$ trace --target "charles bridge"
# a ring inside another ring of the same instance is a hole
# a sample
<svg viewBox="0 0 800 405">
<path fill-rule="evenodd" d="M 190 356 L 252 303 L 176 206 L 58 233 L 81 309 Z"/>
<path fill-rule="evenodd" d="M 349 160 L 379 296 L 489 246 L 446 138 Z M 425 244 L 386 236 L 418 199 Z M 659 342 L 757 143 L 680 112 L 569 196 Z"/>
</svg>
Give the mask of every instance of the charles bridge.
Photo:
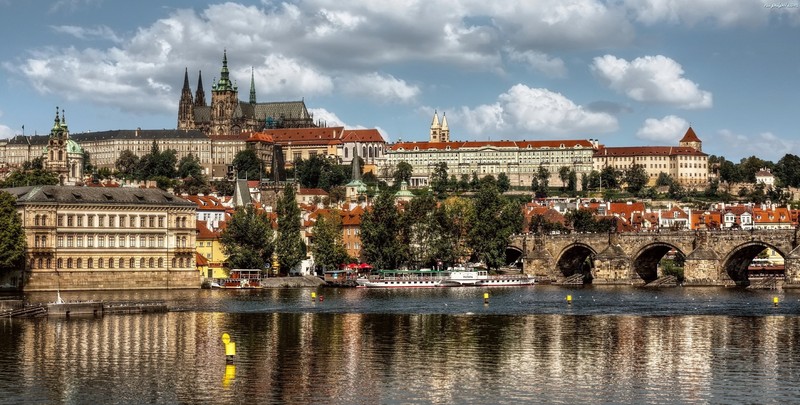
<svg viewBox="0 0 800 405">
<path fill-rule="evenodd" d="M 797 228 L 780 230 L 716 231 L 705 230 L 616 233 L 604 234 L 579 233 L 547 235 L 524 234 L 511 236 L 507 250 L 508 256 L 520 258 L 525 273 L 534 275 L 544 281 L 559 282 L 582 275 L 594 284 L 612 284 L 641 285 L 654 282 L 663 276 L 658 265 L 661 259 L 673 249 L 685 259 L 683 285 L 706 286 L 746 286 L 750 284 L 748 277 L 748 266 L 753 258 L 766 248 L 772 248 L 785 259 L 783 288 L 800 288 L 800 252 Z"/>
</svg>

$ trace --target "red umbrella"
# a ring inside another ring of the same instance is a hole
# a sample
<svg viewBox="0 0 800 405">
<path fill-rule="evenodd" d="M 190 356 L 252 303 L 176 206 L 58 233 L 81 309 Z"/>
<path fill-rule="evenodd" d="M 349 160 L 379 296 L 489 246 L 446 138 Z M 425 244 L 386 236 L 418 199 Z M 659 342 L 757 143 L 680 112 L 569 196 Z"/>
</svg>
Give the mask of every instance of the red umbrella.
<svg viewBox="0 0 800 405">
<path fill-rule="evenodd" d="M 350 263 L 347 267 L 348 267 L 352 269 L 358 268 L 358 264 L 354 263 Z"/>
<path fill-rule="evenodd" d="M 360 269 L 370 269 L 373 267 L 367 263 L 361 263 L 359 266 Z"/>
</svg>

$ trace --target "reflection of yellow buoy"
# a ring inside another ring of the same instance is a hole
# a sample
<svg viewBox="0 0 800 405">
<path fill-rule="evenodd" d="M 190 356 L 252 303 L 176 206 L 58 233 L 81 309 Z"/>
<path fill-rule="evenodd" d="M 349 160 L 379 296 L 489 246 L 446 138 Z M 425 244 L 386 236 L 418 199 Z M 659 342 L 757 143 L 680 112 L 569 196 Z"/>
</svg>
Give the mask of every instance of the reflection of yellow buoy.
<svg viewBox="0 0 800 405">
<path fill-rule="evenodd" d="M 773 305 L 777 307 L 779 303 L 779 299 L 776 295 L 774 298 L 773 296 Z"/>
<path fill-rule="evenodd" d="M 226 361 L 233 361 L 233 359 L 236 354 L 236 346 L 235 342 L 231 342 L 229 334 L 223 333 L 222 337 L 222 341 L 225 347 Z"/>
<path fill-rule="evenodd" d="M 489 293 L 487 292 L 485 292 L 483 296 L 484 300 L 484 303 L 487 304 L 489 303 Z"/>
<path fill-rule="evenodd" d="M 567 295 L 566 300 L 568 304 L 572 304 L 572 297 L 571 295 Z"/>
<path fill-rule="evenodd" d="M 224 378 L 223 379 L 222 384 L 223 388 L 228 388 L 231 384 L 235 378 L 236 369 L 234 364 L 227 364 L 225 370 Z"/>
</svg>

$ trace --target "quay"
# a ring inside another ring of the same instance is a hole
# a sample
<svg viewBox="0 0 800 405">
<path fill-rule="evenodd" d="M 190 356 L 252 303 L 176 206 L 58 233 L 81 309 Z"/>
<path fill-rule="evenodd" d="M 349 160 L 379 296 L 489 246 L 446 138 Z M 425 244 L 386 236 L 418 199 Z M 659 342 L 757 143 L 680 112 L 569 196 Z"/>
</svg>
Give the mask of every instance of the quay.
<svg viewBox="0 0 800 405">
<path fill-rule="evenodd" d="M 24 305 L 20 299 L 13 302 L 7 302 L 6 305 L 0 306 L 0 317 L 7 318 L 37 317 L 44 316 L 60 317 L 81 316 L 101 316 L 107 314 L 132 314 L 168 312 L 170 308 L 163 302 L 158 301 L 152 302 L 116 302 L 106 303 L 99 301 L 89 301 L 61 302 L 31 305 Z"/>
</svg>

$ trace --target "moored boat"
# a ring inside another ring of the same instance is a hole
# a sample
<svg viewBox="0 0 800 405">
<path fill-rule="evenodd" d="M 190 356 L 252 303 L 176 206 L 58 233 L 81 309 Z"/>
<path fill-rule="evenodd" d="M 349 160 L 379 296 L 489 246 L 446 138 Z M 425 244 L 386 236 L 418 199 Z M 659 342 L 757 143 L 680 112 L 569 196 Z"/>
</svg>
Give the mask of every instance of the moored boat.
<svg viewBox="0 0 800 405">
<path fill-rule="evenodd" d="M 535 284 L 535 277 L 523 274 L 511 275 L 513 274 L 493 275 L 489 275 L 487 270 L 479 270 L 465 269 L 467 270 L 451 271 L 448 277 L 442 282 L 442 286 L 472 286 L 481 287 L 504 286 L 522 286 Z"/>
<path fill-rule="evenodd" d="M 449 276 L 449 272 L 427 269 L 422 269 L 418 270 L 380 270 L 365 277 L 356 278 L 357 287 L 378 288 L 429 288 L 441 286 L 441 282 Z"/>
</svg>

